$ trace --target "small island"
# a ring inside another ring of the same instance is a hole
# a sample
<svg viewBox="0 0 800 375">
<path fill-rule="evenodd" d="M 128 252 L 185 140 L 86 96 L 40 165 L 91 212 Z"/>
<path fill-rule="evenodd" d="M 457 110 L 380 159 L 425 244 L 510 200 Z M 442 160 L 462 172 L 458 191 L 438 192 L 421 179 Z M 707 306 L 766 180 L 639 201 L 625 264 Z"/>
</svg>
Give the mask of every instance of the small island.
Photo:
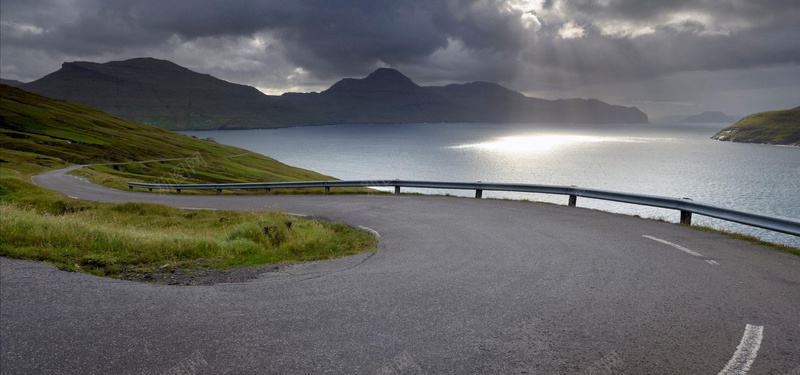
<svg viewBox="0 0 800 375">
<path fill-rule="evenodd" d="M 763 112 L 750 115 L 744 118 L 714 135 L 712 139 L 723 141 L 780 145 L 800 146 L 800 106 L 792 109 Z"/>
</svg>

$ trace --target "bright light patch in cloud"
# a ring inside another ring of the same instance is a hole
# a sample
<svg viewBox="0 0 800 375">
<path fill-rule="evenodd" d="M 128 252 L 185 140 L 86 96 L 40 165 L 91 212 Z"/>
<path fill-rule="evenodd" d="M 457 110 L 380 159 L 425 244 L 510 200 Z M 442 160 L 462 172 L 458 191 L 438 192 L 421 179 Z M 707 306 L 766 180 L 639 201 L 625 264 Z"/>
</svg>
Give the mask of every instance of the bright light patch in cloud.
<svg viewBox="0 0 800 375">
<path fill-rule="evenodd" d="M 581 38 L 585 36 L 585 30 L 581 27 L 572 22 L 567 22 L 559 29 L 558 34 L 560 38 L 565 39 L 570 39 Z"/>
<path fill-rule="evenodd" d="M 42 35 L 46 30 L 42 28 L 35 25 L 29 24 L 19 23 L 11 21 L 0 21 L 0 27 L 2 27 L 3 33 L 11 33 L 17 36 L 30 35 Z"/>
<path fill-rule="evenodd" d="M 610 20 L 598 24 L 602 35 L 618 38 L 628 38 L 633 39 L 641 36 L 655 34 L 655 28 L 651 25 L 615 20 Z"/>
<path fill-rule="evenodd" d="M 532 12 L 540 6 L 538 2 L 526 0 L 510 0 L 505 3 L 506 11 L 514 13 L 521 13 L 521 20 L 523 28 L 528 30 L 537 31 L 541 28 L 542 24 L 538 17 Z"/>
</svg>

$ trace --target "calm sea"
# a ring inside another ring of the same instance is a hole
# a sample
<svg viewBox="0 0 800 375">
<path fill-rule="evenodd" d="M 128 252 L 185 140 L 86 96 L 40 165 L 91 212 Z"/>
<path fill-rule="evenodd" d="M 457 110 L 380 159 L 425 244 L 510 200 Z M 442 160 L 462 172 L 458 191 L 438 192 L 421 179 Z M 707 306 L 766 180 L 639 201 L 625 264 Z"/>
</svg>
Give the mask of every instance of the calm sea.
<svg viewBox="0 0 800 375">
<path fill-rule="evenodd" d="M 406 179 L 471 182 L 478 181 L 565 185 L 680 198 L 687 197 L 695 201 L 763 214 L 795 218 L 800 218 L 800 148 L 720 142 L 708 138 L 727 124 L 646 125 L 478 124 L 395 124 L 391 125 L 345 125 L 257 130 L 196 131 L 184 133 L 255 151 L 291 165 L 312 170 L 342 179 Z M 680 216 L 676 211 L 578 198 L 579 206 L 674 221 Z M 694 223 L 755 235 L 770 241 L 800 247 L 800 237 L 780 234 L 703 217 L 695 216 Z M 526 199 L 566 204 L 567 197 L 520 193 L 484 192 L 484 197 Z M 424 190 L 429 193 L 463 195 L 474 195 L 472 191 Z"/>
</svg>

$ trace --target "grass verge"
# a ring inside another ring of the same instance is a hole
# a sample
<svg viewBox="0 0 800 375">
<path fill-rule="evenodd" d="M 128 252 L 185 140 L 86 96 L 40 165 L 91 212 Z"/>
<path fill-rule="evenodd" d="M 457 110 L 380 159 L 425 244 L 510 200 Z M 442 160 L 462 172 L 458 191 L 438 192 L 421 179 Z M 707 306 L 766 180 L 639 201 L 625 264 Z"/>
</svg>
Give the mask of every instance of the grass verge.
<svg viewBox="0 0 800 375">
<path fill-rule="evenodd" d="M 372 235 L 340 223 L 329 223 L 291 216 L 278 212 L 261 213 L 230 211 L 186 211 L 161 205 L 141 203 L 107 204 L 70 199 L 15 177 L 0 178 L 0 224 L 2 228 L 0 256 L 43 261 L 63 269 L 103 276 L 117 277 L 122 273 L 160 272 L 167 263 L 168 269 L 207 267 L 223 268 L 331 259 L 375 250 L 377 243 Z"/>
<path fill-rule="evenodd" d="M 800 256 L 800 249 L 789 246 L 768 242 L 753 236 L 734 232 L 726 231 L 708 227 L 700 226 L 690 226 L 691 228 L 695 228 L 703 231 L 725 235 L 731 237 L 757 245 L 768 247 L 780 251 Z"/>
</svg>

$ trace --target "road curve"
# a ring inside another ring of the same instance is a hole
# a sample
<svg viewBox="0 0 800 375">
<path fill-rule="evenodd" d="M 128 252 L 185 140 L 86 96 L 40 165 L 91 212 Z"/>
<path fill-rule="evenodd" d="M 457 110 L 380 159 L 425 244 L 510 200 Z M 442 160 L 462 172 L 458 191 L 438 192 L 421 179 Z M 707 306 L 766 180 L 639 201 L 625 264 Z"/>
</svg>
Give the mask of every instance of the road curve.
<svg viewBox="0 0 800 375">
<path fill-rule="evenodd" d="M 94 185 L 59 170 L 33 177 L 35 183 L 73 197 L 105 202 L 144 201 L 186 208 L 273 210 L 320 216 L 375 230 L 380 234 L 379 253 L 297 266 L 246 283 L 182 287 L 145 284 L 59 271 L 49 264 L 0 258 L 1 372 L 5 374 L 38 373 L 158 374 L 335 373 L 459 374 L 516 373 L 547 374 L 800 374 L 800 258 L 718 235 L 663 222 L 563 206 L 496 200 L 431 196 L 349 195 L 288 196 L 216 196 L 162 195 L 114 190 Z"/>
</svg>

